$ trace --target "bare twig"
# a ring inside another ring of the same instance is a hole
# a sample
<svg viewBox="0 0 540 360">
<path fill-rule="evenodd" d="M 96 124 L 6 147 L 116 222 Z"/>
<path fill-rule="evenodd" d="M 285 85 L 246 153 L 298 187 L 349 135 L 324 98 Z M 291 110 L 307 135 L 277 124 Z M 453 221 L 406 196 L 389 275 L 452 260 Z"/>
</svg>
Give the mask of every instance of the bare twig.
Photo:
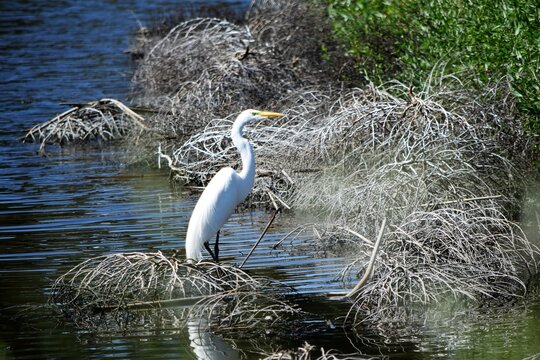
<svg viewBox="0 0 540 360">
<path fill-rule="evenodd" d="M 363 276 L 352 290 L 347 293 L 346 297 L 351 297 L 355 295 L 364 285 L 372 275 L 374 265 L 381 241 L 383 236 L 386 223 L 386 218 L 384 218 L 382 223 L 380 227 L 379 234 L 375 242 L 370 259 L 366 268 L 365 272 Z"/>
<path fill-rule="evenodd" d="M 254 251 L 264 236 L 273 222 L 276 216 L 280 211 L 280 208 L 277 208 L 273 213 L 270 219 L 259 238 L 250 250 L 249 252 L 240 265 L 239 268 L 242 268 L 247 261 L 251 256 Z"/>
</svg>

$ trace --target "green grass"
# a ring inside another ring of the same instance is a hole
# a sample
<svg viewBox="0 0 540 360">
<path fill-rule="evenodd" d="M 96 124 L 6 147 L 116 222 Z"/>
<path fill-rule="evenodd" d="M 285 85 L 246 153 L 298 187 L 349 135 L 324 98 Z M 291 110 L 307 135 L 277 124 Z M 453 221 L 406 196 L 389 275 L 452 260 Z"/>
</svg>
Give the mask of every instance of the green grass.
<svg viewBox="0 0 540 360">
<path fill-rule="evenodd" d="M 465 74 L 475 86 L 481 86 L 507 76 L 510 80 L 512 93 L 516 99 L 520 110 L 525 116 L 527 129 L 536 134 L 540 134 L 540 8 L 536 0 L 477 0 L 473 1 L 461 0 L 325 0 L 335 33 L 345 45 L 349 55 L 357 60 L 358 70 L 364 71 L 372 80 L 380 82 L 396 78 L 408 84 L 419 86 L 434 68 L 444 68 L 444 72 Z"/>
</svg>

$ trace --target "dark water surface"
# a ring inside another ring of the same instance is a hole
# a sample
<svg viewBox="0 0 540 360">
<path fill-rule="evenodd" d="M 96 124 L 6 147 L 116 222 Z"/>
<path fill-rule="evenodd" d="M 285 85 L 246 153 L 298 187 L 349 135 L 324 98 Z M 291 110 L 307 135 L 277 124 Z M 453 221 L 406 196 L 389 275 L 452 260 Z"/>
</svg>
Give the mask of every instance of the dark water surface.
<svg viewBox="0 0 540 360">
<path fill-rule="evenodd" d="M 95 1 L 68 0 L 53 2 L 31 1 L 0 2 L 0 270 L 0 359 L 105 358 L 201 358 L 230 359 L 245 357 L 257 358 L 254 344 L 247 340 L 199 332 L 195 324 L 171 329 L 139 329 L 129 333 L 87 333 L 55 316 L 47 305 L 51 284 L 59 276 L 80 262 L 92 257 L 116 252 L 182 249 L 188 220 L 198 194 L 170 188 L 167 173 L 126 166 L 116 149 L 60 149 L 52 147 L 47 158 L 37 156 L 37 145 L 18 142 L 24 129 L 51 118 L 66 109 L 61 102 L 82 102 L 107 97 L 126 100 L 132 68 L 124 52 L 129 46 L 130 36 L 134 30 L 182 6 L 197 6 L 206 2 L 161 0 Z M 367 327 L 359 336 L 344 333 L 328 321 L 348 304 L 326 300 L 321 294 L 342 288 L 336 276 L 346 262 L 342 259 L 329 257 L 314 258 L 297 252 L 272 251 L 269 247 L 290 230 L 295 221 L 291 214 L 273 227 L 262 246 L 248 264 L 247 269 L 277 278 L 294 287 L 299 293 L 297 301 L 303 309 L 322 315 L 307 325 L 305 333 L 268 337 L 268 348 L 294 348 L 305 341 L 347 353 L 360 351 L 364 357 L 421 358 L 506 358 L 520 359 L 540 352 L 540 305 L 519 309 L 491 321 L 462 321 L 419 325 L 405 336 L 384 337 Z M 239 263 L 257 237 L 270 215 L 264 212 L 236 213 L 223 231 L 222 252 L 227 261 Z M 235 10 L 247 5 L 245 1 L 224 2 Z"/>
</svg>

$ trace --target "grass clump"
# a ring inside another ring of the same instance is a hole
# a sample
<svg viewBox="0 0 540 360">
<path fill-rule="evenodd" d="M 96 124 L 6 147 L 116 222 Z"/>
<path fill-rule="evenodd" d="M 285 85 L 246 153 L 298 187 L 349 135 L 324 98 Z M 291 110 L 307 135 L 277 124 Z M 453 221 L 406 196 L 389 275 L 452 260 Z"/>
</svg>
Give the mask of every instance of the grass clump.
<svg viewBox="0 0 540 360">
<path fill-rule="evenodd" d="M 344 43 L 350 56 L 358 61 L 358 68 L 367 73 L 370 78 L 383 81 L 396 78 L 408 84 L 417 85 L 435 68 L 442 68 L 445 73 L 463 73 L 476 82 L 476 86 L 482 87 L 496 79 L 507 77 L 511 85 L 512 94 L 517 100 L 520 109 L 526 116 L 526 126 L 537 135 L 540 130 L 540 83 L 538 75 L 540 67 L 540 14 L 537 3 L 531 0 L 467 1 L 416 0 L 398 1 L 382 1 L 356 0 L 352 1 L 326 0 L 328 12 L 333 21 L 335 33 Z"/>
</svg>

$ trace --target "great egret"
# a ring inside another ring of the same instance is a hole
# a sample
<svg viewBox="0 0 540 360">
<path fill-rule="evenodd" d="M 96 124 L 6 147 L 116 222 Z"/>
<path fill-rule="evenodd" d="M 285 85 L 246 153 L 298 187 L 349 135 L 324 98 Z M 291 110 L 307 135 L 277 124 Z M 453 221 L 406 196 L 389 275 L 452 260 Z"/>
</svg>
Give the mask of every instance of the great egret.
<svg viewBox="0 0 540 360">
<path fill-rule="evenodd" d="M 223 168 L 212 178 L 200 197 L 194 209 L 189 222 L 186 239 L 186 258 L 194 260 L 202 260 L 202 249 L 205 247 L 215 261 L 219 261 L 219 231 L 232 213 L 238 204 L 242 202 L 252 190 L 255 177 L 255 160 L 253 148 L 249 141 L 241 135 L 245 125 L 253 121 L 271 117 L 283 116 L 283 114 L 249 109 L 240 113 L 233 124 L 231 132 L 232 141 L 240 153 L 242 161 L 242 169 L 240 173 L 229 167 Z M 217 236 L 213 252 L 210 247 L 208 240 L 215 235 Z"/>
</svg>

